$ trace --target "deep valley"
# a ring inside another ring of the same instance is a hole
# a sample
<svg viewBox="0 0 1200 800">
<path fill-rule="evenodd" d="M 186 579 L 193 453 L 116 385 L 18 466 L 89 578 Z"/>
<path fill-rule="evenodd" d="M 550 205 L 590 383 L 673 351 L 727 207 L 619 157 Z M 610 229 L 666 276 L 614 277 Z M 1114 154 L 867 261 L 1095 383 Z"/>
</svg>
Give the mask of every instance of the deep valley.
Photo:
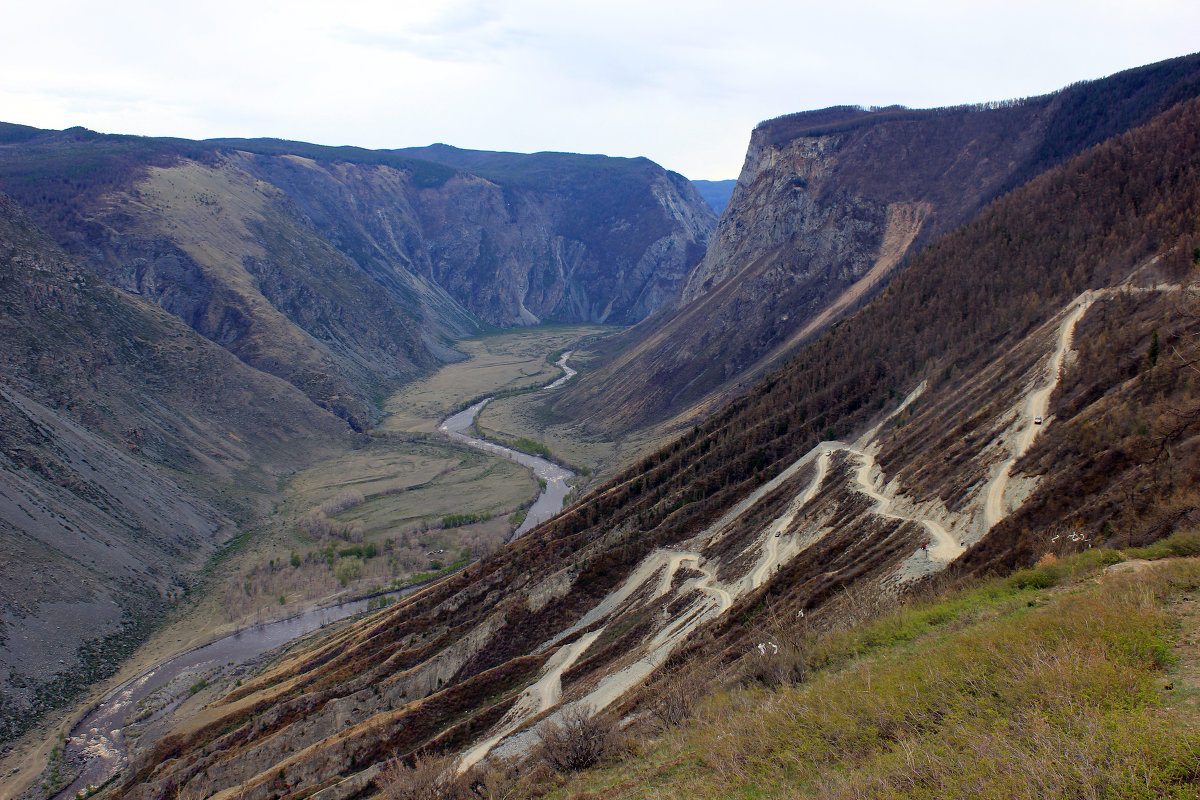
<svg viewBox="0 0 1200 800">
<path fill-rule="evenodd" d="M 53 798 L 275 800 L 564 797 L 1187 797 L 1200 785 L 1195 601 L 1200 573 L 1200 56 L 1190 55 L 1020 100 L 936 109 L 835 107 L 766 120 L 755 129 L 737 182 L 692 182 L 647 160 L 557 153 L 490 153 L 437 145 L 378 151 L 268 139 L 180 140 L 0 125 L 0 669 L 1 800 Z"/>
</svg>

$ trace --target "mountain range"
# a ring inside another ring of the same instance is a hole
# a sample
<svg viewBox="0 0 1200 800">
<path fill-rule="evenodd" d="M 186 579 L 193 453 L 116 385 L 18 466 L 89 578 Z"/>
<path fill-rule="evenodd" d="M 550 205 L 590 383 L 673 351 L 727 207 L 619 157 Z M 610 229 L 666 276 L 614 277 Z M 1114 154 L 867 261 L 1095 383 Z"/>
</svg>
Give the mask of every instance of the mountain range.
<svg viewBox="0 0 1200 800">
<path fill-rule="evenodd" d="M 1 390 L 4 563 L 51 565 L 6 576 L 3 647 L 9 734 L 24 711 L 67 694 L 63 678 L 33 682 L 55 658 L 86 645 L 102 665 L 187 586 L 187 575 L 232 536 L 235 516 L 262 512 L 275 477 L 303 462 L 353 447 L 378 419 L 383 392 L 454 357 L 454 339 L 491 327 L 574 321 L 628 323 L 573 382 L 544 401 L 546 413 L 615 436 L 653 428 L 669 438 L 523 537 L 385 609 L 299 643 L 246 679 L 228 680 L 161 738 L 137 744 L 135 763 L 103 792 L 110 797 L 352 798 L 369 796 L 389 781 L 386 760 L 461 755 L 461 769 L 534 753 L 548 726 L 606 711 L 627 722 L 668 717 L 678 675 L 719 675 L 763 657 L 764 634 L 834 629 L 880 600 L 1097 550 L 1144 546 L 1200 524 L 1200 411 L 1193 384 L 1200 347 L 1200 56 L 1186 56 L 1025 100 L 933 110 L 837 107 L 762 122 L 719 222 L 695 186 L 643 159 L 463 151 L 445 145 L 376 152 L 267 140 L 186 142 L 4 127 L 0 138 L 0 241 L 5 309 Z M 84 595 L 112 606 L 49 654 L 28 643 Z"/>
<path fill-rule="evenodd" d="M 423 149 L 424 160 L 397 153 L 268 141 L 192 142 L 0 125 L 0 173 L 4 314 L 5 447 L 0 459 L 7 512 L 3 518 L 6 580 L 0 658 L 4 732 L 27 724 L 29 710 L 51 707 L 108 671 L 191 583 L 193 573 L 242 525 L 264 515 L 280 479 L 314 461 L 361 444 L 392 388 L 462 356 L 453 339 L 504 325 L 557 321 L 633 322 L 667 302 L 702 254 L 716 217 L 686 180 L 645 160 L 559 154 L 475 154 L 443 146 Z M 77 620 L 66 629 L 55 621 L 74 606 Z"/>
</svg>

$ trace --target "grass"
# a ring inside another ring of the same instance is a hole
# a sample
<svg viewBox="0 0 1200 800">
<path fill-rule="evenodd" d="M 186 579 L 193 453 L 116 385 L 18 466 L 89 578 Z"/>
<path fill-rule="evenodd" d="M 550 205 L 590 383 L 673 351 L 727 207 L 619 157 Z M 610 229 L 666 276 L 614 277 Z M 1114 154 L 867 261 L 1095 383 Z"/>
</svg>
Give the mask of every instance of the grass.
<svg viewBox="0 0 1200 800">
<path fill-rule="evenodd" d="M 438 423 L 447 416 L 488 395 L 541 386 L 557 378 L 562 371 L 547 359 L 547 353 L 560 353 L 584 337 L 609 332 L 612 328 L 585 326 L 547 326 L 480 336 L 456 342 L 455 346 L 470 356 L 467 360 L 445 366 L 429 377 L 406 385 L 396 392 L 384 407 L 389 416 L 381 425 L 381 430 L 426 433 L 434 432 Z"/>
<path fill-rule="evenodd" d="M 1152 560 L 1173 557 L 1186 557 L 1200 555 L 1200 531 L 1180 531 L 1142 548 L 1130 548 L 1124 551 L 1128 558 Z"/>
<path fill-rule="evenodd" d="M 1116 574 L 1094 581 L 1101 568 L 1124 557 L 1112 551 L 1092 552 L 1071 559 L 1049 560 L 1032 569 L 899 609 L 858 627 L 817 635 L 806 654 L 812 669 L 806 682 L 772 691 L 755 682 L 735 681 L 708 694 L 695 718 L 681 727 L 643 737 L 637 757 L 530 788 L 556 797 L 653 798 L 898 798 L 1195 797 L 1200 779 L 1200 733 L 1165 703 L 1164 677 L 1180 637 L 1174 603 L 1200 590 L 1200 563 L 1180 560 L 1140 573 Z M 1165 548 L 1191 547 L 1181 539 Z"/>
</svg>

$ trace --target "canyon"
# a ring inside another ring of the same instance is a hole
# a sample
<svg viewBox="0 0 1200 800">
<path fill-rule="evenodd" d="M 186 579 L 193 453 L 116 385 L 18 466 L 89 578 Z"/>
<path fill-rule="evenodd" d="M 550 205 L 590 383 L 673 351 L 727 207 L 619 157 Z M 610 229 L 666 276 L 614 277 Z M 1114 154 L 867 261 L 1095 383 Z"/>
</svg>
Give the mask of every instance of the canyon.
<svg viewBox="0 0 1200 800">
<path fill-rule="evenodd" d="M 664 716 L 679 675 L 703 675 L 713 685 L 757 669 L 767 650 L 867 619 L 866 606 L 908 602 L 947 584 L 1156 544 L 1200 524 L 1199 417 L 1192 381 L 1200 333 L 1196 270 L 1200 260 L 1200 56 L 1187 56 L 1025 100 L 943 109 L 836 107 L 762 122 L 719 222 L 694 186 L 644 159 L 464 151 L 443 145 L 378 152 L 268 140 L 164 141 L 4 127 L 0 140 L 7 337 L 3 355 L 5 544 L 14 588 L 4 598 L 8 737 L 27 708 L 73 697 L 52 682 L 20 687 L 102 631 L 127 645 L 149 635 L 118 626 L 180 627 L 170 609 L 213 601 L 220 589 L 257 614 L 285 613 L 305 580 L 331 594 L 405 592 L 235 668 L 178 681 L 167 711 L 154 710 L 100 797 L 351 798 L 374 796 L 391 775 L 435 754 L 473 781 L 512 767 L 536 784 L 545 732 L 590 715 L 633 727 Z M 28 640 L 61 617 L 63 601 L 98 615 L 31 666 Z M 70 183 L 82 158 L 103 178 L 60 190 L 48 174 Z M 58 751 L 42 780 L 84 767 Z M 566 508 L 542 517 L 533 498 L 542 491 Z"/>
</svg>

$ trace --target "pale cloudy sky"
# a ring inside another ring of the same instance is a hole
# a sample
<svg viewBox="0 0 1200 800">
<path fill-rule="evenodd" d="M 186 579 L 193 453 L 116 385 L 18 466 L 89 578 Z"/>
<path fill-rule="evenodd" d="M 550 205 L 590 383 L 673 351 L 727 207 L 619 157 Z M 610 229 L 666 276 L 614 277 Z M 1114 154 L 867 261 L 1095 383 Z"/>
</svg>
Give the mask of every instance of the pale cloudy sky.
<svg viewBox="0 0 1200 800">
<path fill-rule="evenodd" d="M 385 149 L 442 142 L 462 147 L 514 151 L 560 150 L 648 157 L 691 178 L 736 178 L 751 130 L 758 121 L 787 113 L 837 104 L 933 106 L 1025 96 L 1200 49 L 1200 3 L 1195 0 L 957 0 L 789 0 L 610 0 L 577 4 L 568 0 L 365 0 L 262 2 L 253 0 L 176 3 L 169 0 L 0 0 L 0 120 L 50 128 L 80 125 L 106 132 L 189 137 L 266 136 Z"/>
</svg>

